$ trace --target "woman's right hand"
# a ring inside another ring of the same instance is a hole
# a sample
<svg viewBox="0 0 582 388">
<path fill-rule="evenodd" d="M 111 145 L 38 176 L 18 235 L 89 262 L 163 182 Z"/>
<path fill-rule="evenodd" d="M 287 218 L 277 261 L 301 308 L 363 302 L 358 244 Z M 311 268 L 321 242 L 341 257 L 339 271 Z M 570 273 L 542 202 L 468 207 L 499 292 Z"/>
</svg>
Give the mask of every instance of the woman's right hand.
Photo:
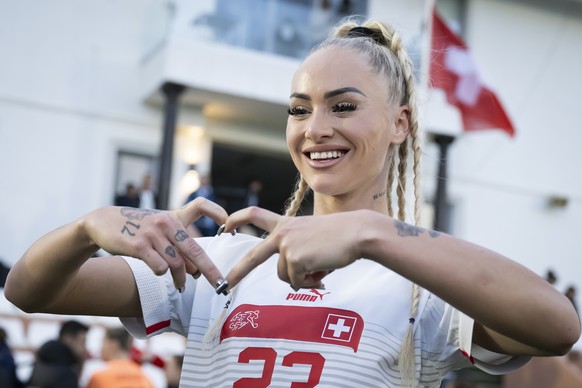
<svg viewBox="0 0 582 388">
<path fill-rule="evenodd" d="M 90 243 L 112 254 L 130 256 L 143 260 L 158 276 L 170 269 L 176 288 L 182 291 L 186 281 L 186 272 L 197 277 L 201 272 L 213 286 L 223 279 L 222 274 L 188 232 L 193 222 L 205 214 L 215 220 L 219 225 L 224 223 L 228 215 L 224 209 L 215 203 L 199 196 L 181 209 L 168 211 L 163 211 L 151 209 L 140 209 L 125 207 L 106 207 L 98 209 L 88 214 L 81 220 Z"/>
</svg>

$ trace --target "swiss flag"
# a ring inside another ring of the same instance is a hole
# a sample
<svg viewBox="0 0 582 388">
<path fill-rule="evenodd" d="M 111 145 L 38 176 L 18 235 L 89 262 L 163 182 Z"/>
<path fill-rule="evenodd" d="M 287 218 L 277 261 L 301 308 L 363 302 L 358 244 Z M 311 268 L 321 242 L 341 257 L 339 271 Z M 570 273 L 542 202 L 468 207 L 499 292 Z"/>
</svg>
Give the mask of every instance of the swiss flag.
<svg viewBox="0 0 582 388">
<path fill-rule="evenodd" d="M 487 88 L 480 78 L 474 61 L 466 45 L 461 38 L 450 30 L 433 8 L 432 34 L 431 39 L 430 82 L 430 87 L 443 89 L 449 103 L 457 107 L 461 113 L 464 131 L 468 131 L 488 129 L 500 129 L 511 136 L 515 136 L 515 130 L 509 118 L 494 92 Z"/>
</svg>

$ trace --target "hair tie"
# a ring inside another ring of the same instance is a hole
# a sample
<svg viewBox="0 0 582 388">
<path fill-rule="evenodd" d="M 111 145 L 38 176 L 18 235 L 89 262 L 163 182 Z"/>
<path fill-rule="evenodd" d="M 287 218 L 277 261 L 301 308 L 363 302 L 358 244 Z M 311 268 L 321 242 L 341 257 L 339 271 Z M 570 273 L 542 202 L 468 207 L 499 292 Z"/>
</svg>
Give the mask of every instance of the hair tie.
<svg viewBox="0 0 582 388">
<path fill-rule="evenodd" d="M 372 29 L 367 27 L 357 26 L 349 30 L 346 36 L 347 38 L 362 37 L 366 37 L 371 38 L 377 43 L 381 45 L 387 46 L 387 41 L 381 31 L 377 29 Z"/>
</svg>

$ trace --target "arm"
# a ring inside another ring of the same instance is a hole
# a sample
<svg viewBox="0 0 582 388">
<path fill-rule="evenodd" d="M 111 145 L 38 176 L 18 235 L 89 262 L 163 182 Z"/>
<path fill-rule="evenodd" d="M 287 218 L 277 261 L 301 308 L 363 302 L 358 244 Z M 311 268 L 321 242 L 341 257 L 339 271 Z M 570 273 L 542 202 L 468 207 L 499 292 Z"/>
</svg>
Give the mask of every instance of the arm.
<svg viewBox="0 0 582 388">
<path fill-rule="evenodd" d="M 15 305 L 28 312 L 37 312 L 134 317 L 142 316 L 136 285 L 131 270 L 122 258 L 116 256 L 104 258 L 90 258 L 100 247 L 113 254 L 131 256 L 141 259 L 159 276 L 170 269 L 177 289 L 184 286 L 187 272 L 193 274 L 201 271 L 213 285 L 223 276 L 204 252 L 186 232 L 187 227 L 201 215 L 209 215 L 219 223 L 226 219 L 226 212 L 220 206 L 201 198 L 190 203 L 182 209 L 170 212 L 114 207 L 107 207 L 96 210 L 73 222 L 51 232 L 36 241 L 10 271 L 5 288 L 5 296 Z"/>
<path fill-rule="evenodd" d="M 376 261 L 425 288 L 474 319 L 476 323 L 474 342 L 482 347 L 510 355 L 554 355 L 566 353 L 580 336 L 580 326 L 577 314 L 569 301 L 540 277 L 519 264 L 487 249 L 447 235 L 402 223 L 377 212 L 365 210 L 310 217 L 289 218 L 277 216 L 257 208 L 243 210 L 232 215 L 227 222 L 227 231 L 243 223 L 251 222 L 271 232 L 270 237 L 250 251 L 226 277 L 232 287 L 252 269 L 276 252 L 280 253 L 278 268 L 279 276 L 295 288 L 316 286 L 329 270 L 343 267 L 362 257 Z"/>
<path fill-rule="evenodd" d="M 429 290 L 461 311 L 475 319 L 474 343 L 487 349 L 502 353 L 516 355 L 554 355 L 565 354 L 577 340 L 580 334 L 580 325 L 577 314 L 569 301 L 543 279 L 523 266 L 483 247 L 443 234 L 425 230 L 397 221 L 382 222 L 378 219 L 372 221 L 378 228 L 364 230 L 362 238 L 363 255 L 379 262 Z M 377 214 L 371 213 L 370 218 L 379 218 Z"/>
</svg>

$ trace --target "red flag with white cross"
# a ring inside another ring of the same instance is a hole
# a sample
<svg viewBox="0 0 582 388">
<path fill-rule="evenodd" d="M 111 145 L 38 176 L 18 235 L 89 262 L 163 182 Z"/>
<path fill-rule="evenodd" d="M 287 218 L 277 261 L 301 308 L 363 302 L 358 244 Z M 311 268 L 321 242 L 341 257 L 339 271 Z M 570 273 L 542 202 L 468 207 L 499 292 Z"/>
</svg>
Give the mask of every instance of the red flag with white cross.
<svg viewBox="0 0 582 388">
<path fill-rule="evenodd" d="M 431 52 L 430 61 L 430 87 L 444 90 L 448 102 L 460 109 L 464 131 L 499 129 L 511 136 L 515 135 L 514 127 L 495 93 L 484 85 L 477 70 L 475 62 L 465 42 L 451 30 L 433 9 L 432 14 Z"/>
</svg>

